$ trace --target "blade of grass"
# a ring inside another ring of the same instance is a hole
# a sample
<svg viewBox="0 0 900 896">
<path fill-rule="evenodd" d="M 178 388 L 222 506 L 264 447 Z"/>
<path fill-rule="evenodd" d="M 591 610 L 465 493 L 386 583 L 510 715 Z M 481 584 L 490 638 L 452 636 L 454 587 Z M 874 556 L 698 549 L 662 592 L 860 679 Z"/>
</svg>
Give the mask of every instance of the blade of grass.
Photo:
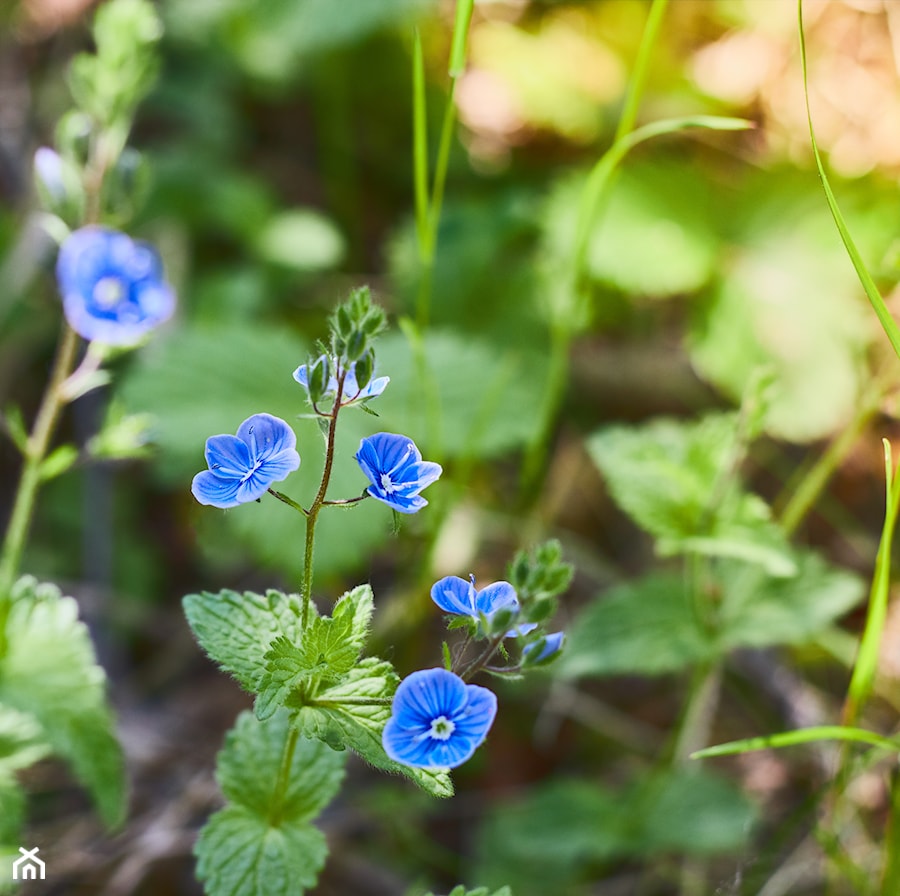
<svg viewBox="0 0 900 896">
<path fill-rule="evenodd" d="M 895 525 L 900 505 L 900 477 L 895 477 L 890 443 L 884 438 L 886 489 L 886 510 L 870 594 L 867 617 L 844 708 L 843 719 L 845 724 L 852 725 L 858 717 L 863 705 L 873 691 L 878 662 L 880 645 L 886 618 L 890 584 L 891 550 Z"/>
<path fill-rule="evenodd" d="M 827 177 L 817 143 L 811 115 L 808 84 L 807 57 L 803 20 L 802 0 L 798 0 L 798 11 L 800 50 L 805 102 L 811 143 L 816 164 L 829 207 L 841 238 L 859 279 L 878 319 L 896 354 L 900 357 L 900 329 L 890 313 L 879 291 L 867 269 L 846 225 Z"/>
<path fill-rule="evenodd" d="M 456 12 L 448 72 L 451 78 L 455 79 L 464 73 L 466 61 L 466 46 L 469 26 L 474 6 L 474 0 L 459 0 L 456 7 Z"/>
<path fill-rule="evenodd" d="M 713 130 L 744 130 L 754 127 L 754 123 L 745 119 L 702 115 L 665 119 L 650 123 L 617 139 L 592 168 L 580 202 L 575 239 L 575 249 L 573 267 L 575 284 L 580 283 L 583 275 L 587 247 L 592 226 L 602 197 L 611 177 L 620 163 L 634 147 L 653 138 L 695 128 Z"/>
<path fill-rule="evenodd" d="M 691 758 L 696 759 L 738 754 L 764 749 L 781 748 L 825 740 L 833 740 L 862 743 L 900 753 L 900 743 L 894 740 L 864 729 L 841 726 L 816 726 L 777 734 L 734 741 L 702 749 L 691 754 Z"/>
</svg>

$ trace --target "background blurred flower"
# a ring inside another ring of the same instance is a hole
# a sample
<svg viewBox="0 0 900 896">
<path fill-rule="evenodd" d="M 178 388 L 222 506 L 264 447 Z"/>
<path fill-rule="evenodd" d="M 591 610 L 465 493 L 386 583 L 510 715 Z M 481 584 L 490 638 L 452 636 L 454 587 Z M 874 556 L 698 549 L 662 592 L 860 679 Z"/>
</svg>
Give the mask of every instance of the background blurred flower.
<svg viewBox="0 0 900 896">
<path fill-rule="evenodd" d="M 65 315 L 71 327 L 85 339 L 115 345 L 130 345 L 136 343 L 148 332 L 170 317 L 175 307 L 175 294 L 164 280 L 160 258 L 150 246 L 136 242 L 123 233 L 92 226 L 80 229 L 71 234 L 61 246 L 57 264 L 57 278 L 63 301 Z"/>
<path fill-rule="evenodd" d="M 269 414 L 256 414 L 244 421 L 239 428 L 236 436 L 226 434 L 210 437 L 206 443 L 205 454 L 210 470 L 199 472 L 192 481 L 191 492 L 200 503 L 225 509 L 256 500 L 266 492 L 273 482 L 281 481 L 300 466 L 300 457 L 295 449 L 296 436 L 286 422 Z"/>
<path fill-rule="evenodd" d="M 389 757 L 405 765 L 426 768 L 453 768 L 467 761 L 484 740 L 493 722 L 497 708 L 497 698 L 490 690 L 476 685 L 466 685 L 459 676 L 440 668 L 414 672 L 401 682 L 394 697 L 391 716 L 383 732 L 383 745 Z"/>
<path fill-rule="evenodd" d="M 368 494 L 402 513 L 412 514 L 429 503 L 419 495 L 420 491 L 437 480 L 442 472 L 442 467 L 436 463 L 423 461 L 420 453 L 414 442 L 405 436 L 389 433 L 379 433 L 362 440 L 355 457 L 361 468 L 372 484 L 367 490 Z"/>
</svg>

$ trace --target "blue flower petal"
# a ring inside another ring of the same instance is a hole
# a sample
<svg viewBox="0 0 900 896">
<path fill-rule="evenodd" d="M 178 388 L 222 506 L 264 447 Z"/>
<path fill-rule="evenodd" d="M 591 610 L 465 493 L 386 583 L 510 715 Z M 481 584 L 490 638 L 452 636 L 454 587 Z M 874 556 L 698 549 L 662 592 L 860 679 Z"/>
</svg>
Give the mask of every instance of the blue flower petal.
<svg viewBox="0 0 900 896">
<path fill-rule="evenodd" d="M 476 613 L 482 613 L 489 618 L 497 611 L 501 609 L 511 609 L 516 611 L 520 608 L 517 595 L 512 585 L 504 581 L 499 581 L 491 584 L 476 593 L 475 607 Z"/>
<path fill-rule="evenodd" d="M 438 607 L 448 613 L 471 616 L 475 615 L 475 589 L 472 583 L 456 576 L 447 576 L 435 583 L 431 589 L 431 598 Z"/>
<path fill-rule="evenodd" d="M 300 458 L 295 448 L 296 436 L 286 422 L 269 414 L 258 414 L 250 417 L 240 425 L 237 436 L 225 434 L 210 437 L 206 442 L 205 455 L 210 469 L 195 476 L 191 489 L 200 502 L 220 507 L 230 507 L 256 500 L 262 496 L 274 482 L 281 481 L 300 466 Z"/>
<path fill-rule="evenodd" d="M 296 445 L 296 435 L 285 421 L 266 413 L 260 413 L 252 416 L 242 423 L 237 432 L 237 438 L 246 443 L 254 462 L 265 461 L 283 452 L 292 452 Z"/>
<path fill-rule="evenodd" d="M 531 663 L 539 663 L 549 658 L 555 654 L 561 649 L 564 639 L 564 632 L 560 631 L 546 635 L 545 638 L 538 640 L 531 644 L 526 645 L 523 649 L 523 657 L 528 656 Z M 534 656 L 534 652 L 540 648 L 539 652 Z"/>
<path fill-rule="evenodd" d="M 355 457 L 371 484 L 367 489 L 368 494 L 385 503 L 401 513 L 413 513 L 427 505 L 427 501 L 418 495 L 419 491 L 436 480 L 442 473 L 441 465 L 422 461 L 420 451 L 408 437 L 390 433 L 378 433 L 362 440 Z"/>
<path fill-rule="evenodd" d="M 486 689 L 473 685 L 467 685 L 456 675 L 443 669 L 430 669 L 413 673 L 401 683 L 394 698 L 391 717 L 384 728 L 382 740 L 386 752 L 390 758 L 407 765 L 430 768 L 453 768 L 465 762 L 483 741 L 495 717 L 497 704 L 495 695 Z M 443 734 L 436 733 L 436 729 L 443 729 Z"/>
<path fill-rule="evenodd" d="M 248 447 L 245 442 L 233 435 L 223 434 L 208 438 L 206 444 L 205 455 L 209 469 L 221 477 L 231 477 L 239 480 L 253 467 L 253 460 Z"/>
<path fill-rule="evenodd" d="M 195 475 L 192 481 L 191 492 L 199 503 L 225 509 L 237 506 L 241 503 L 236 497 L 242 482 L 236 478 L 225 478 L 217 476 L 213 472 L 206 470 Z"/>
</svg>

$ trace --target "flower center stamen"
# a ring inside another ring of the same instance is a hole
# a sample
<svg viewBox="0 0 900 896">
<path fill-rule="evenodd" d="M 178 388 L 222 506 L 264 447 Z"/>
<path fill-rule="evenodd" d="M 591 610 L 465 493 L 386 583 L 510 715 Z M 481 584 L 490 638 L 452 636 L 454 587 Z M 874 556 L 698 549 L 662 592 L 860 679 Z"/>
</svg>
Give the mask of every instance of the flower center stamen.
<svg viewBox="0 0 900 896">
<path fill-rule="evenodd" d="M 397 486 L 393 483 L 388 473 L 382 473 L 380 481 L 383 491 L 387 494 L 392 494 L 397 490 Z"/>
<path fill-rule="evenodd" d="M 102 309 L 109 309 L 113 308 L 121 302 L 126 294 L 126 289 L 125 285 L 120 278 L 113 276 L 107 276 L 98 280 L 93 289 L 93 298 L 96 305 Z"/>
<path fill-rule="evenodd" d="M 455 726 L 454 722 L 443 715 L 433 719 L 428 735 L 436 740 L 445 741 L 449 739 L 455 730 Z"/>
</svg>

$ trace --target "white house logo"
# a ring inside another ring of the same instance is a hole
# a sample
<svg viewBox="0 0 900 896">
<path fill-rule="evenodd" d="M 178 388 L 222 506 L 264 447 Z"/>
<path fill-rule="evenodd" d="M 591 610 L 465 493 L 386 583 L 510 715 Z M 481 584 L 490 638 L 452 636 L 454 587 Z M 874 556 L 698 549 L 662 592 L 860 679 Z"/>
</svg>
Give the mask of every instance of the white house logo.
<svg viewBox="0 0 900 896">
<path fill-rule="evenodd" d="M 13 880 L 28 880 L 45 879 L 45 862 L 36 856 L 40 849 L 36 847 L 30 850 L 20 847 L 19 851 L 22 855 L 12 864 L 13 871 L 12 876 Z"/>
</svg>

